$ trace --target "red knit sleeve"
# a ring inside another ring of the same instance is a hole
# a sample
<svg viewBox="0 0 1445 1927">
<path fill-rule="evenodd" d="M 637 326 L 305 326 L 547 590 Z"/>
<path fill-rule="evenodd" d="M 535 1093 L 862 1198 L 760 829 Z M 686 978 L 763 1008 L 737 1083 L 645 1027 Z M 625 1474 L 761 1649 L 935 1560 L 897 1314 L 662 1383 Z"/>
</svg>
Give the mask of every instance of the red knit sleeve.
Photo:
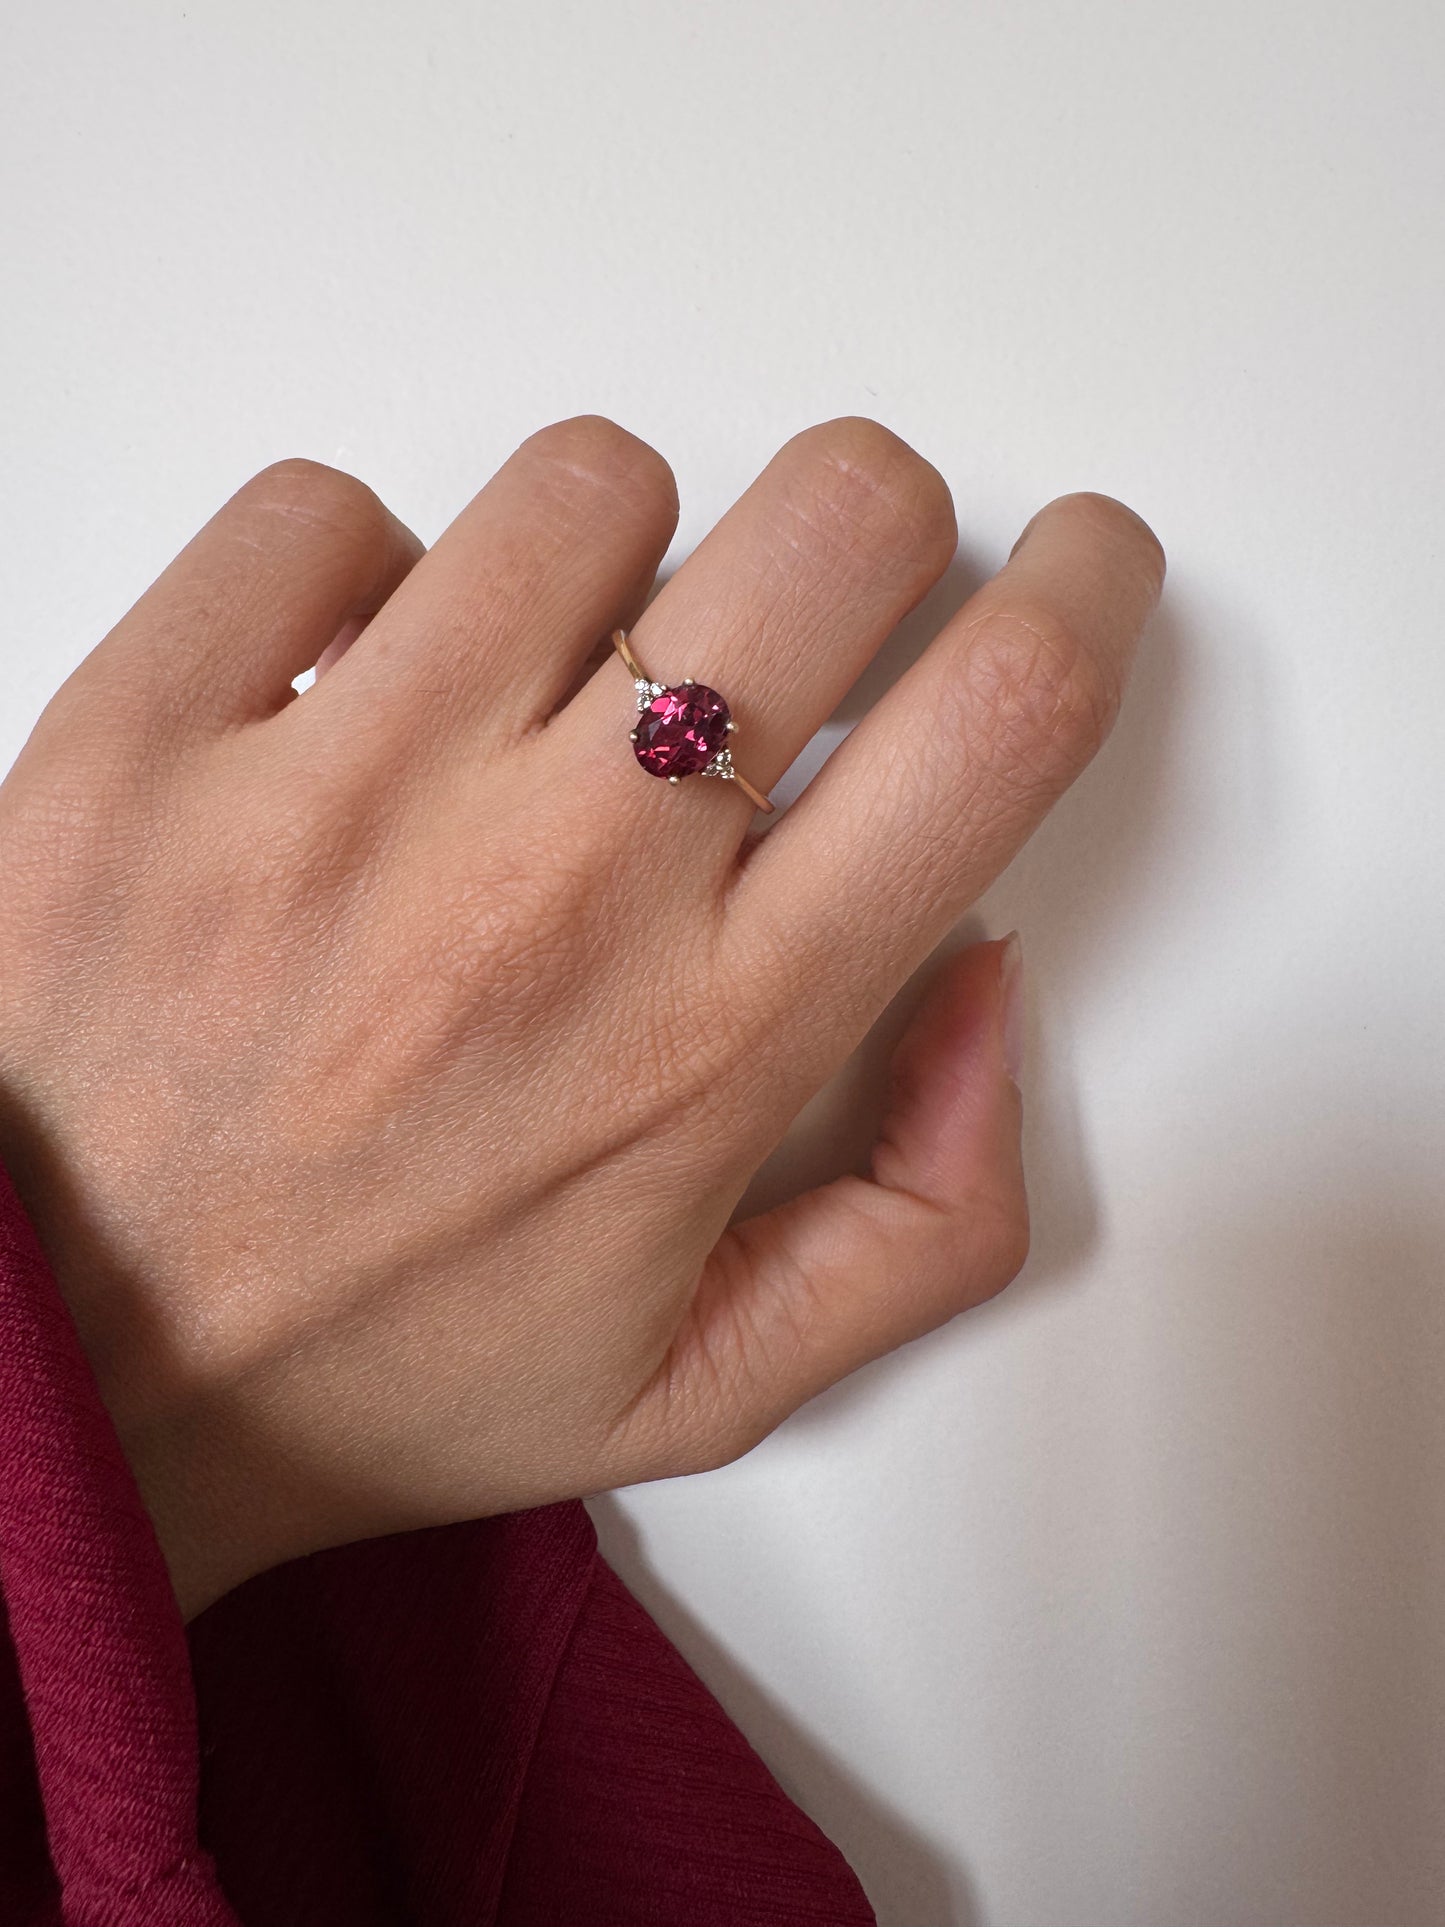
<svg viewBox="0 0 1445 1927">
<path fill-rule="evenodd" d="M 866 1927 L 875 1917 L 841 1855 L 787 1798 L 709 1693 L 600 1558 L 585 1510 L 570 1505 L 343 1547 L 251 1580 L 184 1629 L 152 1530 L 58 1291 L 13 1189 L 0 1171 L 0 1919 L 17 1927 L 601 1927 Z"/>
<path fill-rule="evenodd" d="M 30 1791 L 6 1809 L 5 1874 L 15 1868 L 16 1898 L 2 1918 L 89 1927 L 236 1927 L 196 1833 L 198 1773 L 195 1715 L 184 1628 L 157 1542 L 60 1295 L 9 1179 L 0 1172 L 0 1583 L 13 1653 L 4 1739 L 8 1771 L 20 1774 L 24 1752 L 31 1754 Z"/>
</svg>

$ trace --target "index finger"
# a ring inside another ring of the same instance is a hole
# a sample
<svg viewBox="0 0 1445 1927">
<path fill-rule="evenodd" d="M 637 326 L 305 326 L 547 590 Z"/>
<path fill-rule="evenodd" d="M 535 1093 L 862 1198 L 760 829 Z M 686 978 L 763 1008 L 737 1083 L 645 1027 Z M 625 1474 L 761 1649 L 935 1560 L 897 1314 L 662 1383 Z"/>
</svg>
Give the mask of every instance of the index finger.
<svg viewBox="0 0 1445 1927">
<path fill-rule="evenodd" d="M 1112 497 L 1085 493 L 1061 497 L 1035 515 L 1003 569 L 977 592 L 837 749 L 744 866 L 731 892 L 726 943 L 743 968 L 760 943 L 770 965 L 773 1036 L 776 1041 L 780 1001 L 806 1010 L 808 1038 L 791 1039 L 813 1077 L 847 1051 L 898 988 L 1011 858 L 1101 746 L 1114 722 L 1138 638 L 1161 593 L 1164 552 L 1147 524 Z"/>
</svg>

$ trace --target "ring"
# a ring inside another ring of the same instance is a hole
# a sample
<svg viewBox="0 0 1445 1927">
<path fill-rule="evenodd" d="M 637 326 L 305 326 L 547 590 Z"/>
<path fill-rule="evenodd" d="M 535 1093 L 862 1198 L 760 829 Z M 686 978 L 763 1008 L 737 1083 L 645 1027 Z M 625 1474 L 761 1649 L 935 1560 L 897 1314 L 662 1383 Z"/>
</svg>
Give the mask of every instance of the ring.
<svg viewBox="0 0 1445 1927">
<path fill-rule="evenodd" d="M 676 686 L 666 686 L 648 677 L 631 650 L 625 630 L 617 629 L 611 638 L 635 685 L 641 720 L 629 734 L 638 763 L 650 774 L 677 784 L 684 776 L 695 773 L 736 782 L 758 809 L 771 814 L 775 806 L 748 782 L 734 766 L 729 737 L 738 730 L 725 700 L 714 690 L 689 677 Z"/>
</svg>

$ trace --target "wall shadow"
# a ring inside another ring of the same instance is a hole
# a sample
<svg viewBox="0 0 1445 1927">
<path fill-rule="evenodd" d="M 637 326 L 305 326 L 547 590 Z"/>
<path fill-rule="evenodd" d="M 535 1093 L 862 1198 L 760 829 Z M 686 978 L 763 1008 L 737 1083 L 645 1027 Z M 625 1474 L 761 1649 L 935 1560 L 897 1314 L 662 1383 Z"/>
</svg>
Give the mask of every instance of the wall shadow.
<svg viewBox="0 0 1445 1927">
<path fill-rule="evenodd" d="M 883 1927 L 984 1927 L 967 1879 L 896 1810 L 867 1787 L 817 1738 L 807 1734 L 664 1586 L 648 1562 L 640 1530 L 609 1494 L 587 1501 L 605 1557 L 758 1751 L 783 1789 L 840 1849 L 859 1877 Z"/>
</svg>

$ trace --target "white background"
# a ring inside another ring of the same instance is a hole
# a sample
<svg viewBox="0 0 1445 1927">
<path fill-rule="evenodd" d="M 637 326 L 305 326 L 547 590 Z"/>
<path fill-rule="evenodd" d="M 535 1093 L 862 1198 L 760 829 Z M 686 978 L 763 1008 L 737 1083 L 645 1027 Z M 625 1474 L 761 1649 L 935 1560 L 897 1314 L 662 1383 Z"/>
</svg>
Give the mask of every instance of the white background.
<svg viewBox="0 0 1445 1927">
<path fill-rule="evenodd" d="M 613 1556 L 794 1792 L 854 1859 L 887 1927 L 1418 1927 L 1445 1921 L 1445 1022 L 1442 1018 L 1442 635 L 1445 17 L 1437 3 L 1240 0 L 609 4 L 214 0 L 57 4 L 8 7 L 0 76 L 4 762 L 60 679 L 245 474 L 294 452 L 355 469 L 429 540 L 526 432 L 577 410 L 609 412 L 666 452 L 682 484 L 682 555 L 790 432 L 839 412 L 877 415 L 946 471 L 964 531 L 958 566 L 922 616 L 936 623 L 1049 496 L 1083 486 L 1124 496 L 1155 524 L 1172 558 L 1168 593 L 1109 748 L 970 921 L 969 933 L 1021 926 L 1032 991 L 1027 1099 L 1036 1253 L 1009 1295 L 822 1399 L 741 1466 L 597 1507 Z"/>
</svg>

